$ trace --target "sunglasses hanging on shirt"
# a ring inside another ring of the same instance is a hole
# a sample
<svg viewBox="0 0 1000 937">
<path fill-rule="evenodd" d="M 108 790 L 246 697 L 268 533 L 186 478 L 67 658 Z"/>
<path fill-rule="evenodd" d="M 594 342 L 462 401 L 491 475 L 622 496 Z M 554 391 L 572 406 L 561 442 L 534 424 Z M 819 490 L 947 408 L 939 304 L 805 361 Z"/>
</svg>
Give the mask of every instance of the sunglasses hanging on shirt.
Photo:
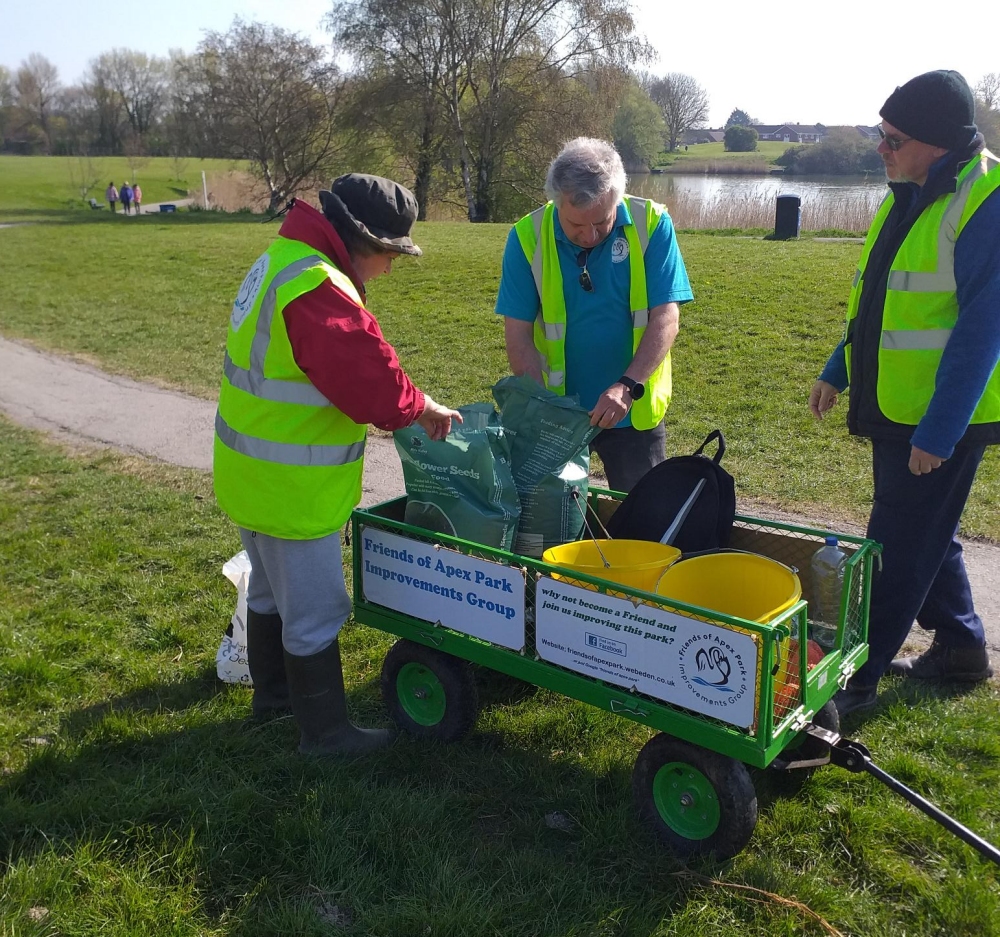
<svg viewBox="0 0 1000 937">
<path fill-rule="evenodd" d="M 585 249 L 580 251 L 577 257 L 577 265 L 582 269 L 579 278 L 579 284 L 584 291 L 589 293 L 594 291 L 594 287 L 587 265 L 590 249 Z"/>
</svg>

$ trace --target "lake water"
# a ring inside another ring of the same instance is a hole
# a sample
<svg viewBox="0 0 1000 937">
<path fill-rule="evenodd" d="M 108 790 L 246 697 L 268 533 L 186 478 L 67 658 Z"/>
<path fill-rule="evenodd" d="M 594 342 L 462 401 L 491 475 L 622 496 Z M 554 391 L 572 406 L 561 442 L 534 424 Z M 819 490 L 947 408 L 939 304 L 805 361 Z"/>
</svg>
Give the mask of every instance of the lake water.
<svg viewBox="0 0 1000 937">
<path fill-rule="evenodd" d="M 769 224 L 773 218 L 774 202 L 778 195 L 793 194 L 800 198 L 803 228 L 841 227 L 858 230 L 866 228 L 887 190 L 883 174 L 848 176 L 723 175 L 668 173 L 644 173 L 629 176 L 628 187 L 630 193 L 666 203 L 677 225 L 698 227 L 740 225 Z"/>
<path fill-rule="evenodd" d="M 644 173 L 630 176 L 628 188 L 630 193 L 664 202 L 677 195 L 688 195 L 707 201 L 734 197 L 748 192 L 759 193 L 768 197 L 775 197 L 780 194 L 797 194 L 803 201 L 816 199 L 830 201 L 842 201 L 846 199 L 867 198 L 874 192 L 885 194 L 886 182 L 883 175 L 833 176 L 728 175 L 666 173 Z"/>
</svg>

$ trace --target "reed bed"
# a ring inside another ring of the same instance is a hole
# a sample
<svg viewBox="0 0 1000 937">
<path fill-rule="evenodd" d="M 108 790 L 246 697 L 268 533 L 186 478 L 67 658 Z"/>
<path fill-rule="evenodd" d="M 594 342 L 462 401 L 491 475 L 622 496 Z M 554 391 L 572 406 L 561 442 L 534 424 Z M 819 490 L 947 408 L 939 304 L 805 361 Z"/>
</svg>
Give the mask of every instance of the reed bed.
<svg viewBox="0 0 1000 937">
<path fill-rule="evenodd" d="M 666 196 L 666 203 L 675 227 L 683 229 L 756 229 L 773 227 L 775 219 L 775 196 L 762 188 L 749 190 L 738 195 L 705 200 L 689 193 L 674 194 Z M 835 230 L 862 233 L 866 231 L 884 195 L 884 190 L 879 187 L 860 195 L 845 196 L 839 199 L 804 197 L 801 203 L 801 229 L 808 231 Z"/>
<path fill-rule="evenodd" d="M 765 158 L 749 156 L 744 158 L 736 157 L 731 157 L 724 159 L 700 159 L 688 158 L 678 159 L 662 171 L 669 173 L 674 172 L 688 174 L 732 175 L 765 175 L 770 173 L 773 168 L 772 162 Z"/>
</svg>

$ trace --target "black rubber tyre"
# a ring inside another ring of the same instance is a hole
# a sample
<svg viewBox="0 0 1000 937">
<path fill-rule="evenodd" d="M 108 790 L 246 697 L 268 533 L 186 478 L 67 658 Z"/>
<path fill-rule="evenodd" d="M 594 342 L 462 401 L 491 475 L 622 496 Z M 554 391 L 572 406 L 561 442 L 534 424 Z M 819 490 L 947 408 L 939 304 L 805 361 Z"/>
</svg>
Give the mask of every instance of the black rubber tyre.
<svg viewBox="0 0 1000 937">
<path fill-rule="evenodd" d="M 658 840 L 679 858 L 713 854 L 717 859 L 727 859 L 736 855 L 747 845 L 757 822 L 757 796 L 746 766 L 740 761 L 708 750 L 665 734 L 658 734 L 647 743 L 637 757 L 633 773 L 633 794 L 640 818 L 651 829 Z"/>
<path fill-rule="evenodd" d="M 463 738 L 475 723 L 478 712 L 478 695 L 470 665 L 463 660 L 406 639 L 399 639 L 385 657 L 381 673 L 381 687 L 383 698 L 392 719 L 400 729 L 414 736 L 449 742 Z"/>
</svg>

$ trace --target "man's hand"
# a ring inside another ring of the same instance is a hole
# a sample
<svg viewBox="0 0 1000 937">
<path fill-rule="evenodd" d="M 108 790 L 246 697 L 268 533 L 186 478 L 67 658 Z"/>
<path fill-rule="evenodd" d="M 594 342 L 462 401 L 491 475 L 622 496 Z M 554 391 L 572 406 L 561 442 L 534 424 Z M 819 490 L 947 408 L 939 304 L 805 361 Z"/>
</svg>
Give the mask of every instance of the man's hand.
<svg viewBox="0 0 1000 937">
<path fill-rule="evenodd" d="M 423 411 L 416 421 L 426 432 L 432 440 L 440 440 L 445 438 L 451 431 L 453 419 L 460 424 L 464 421 L 460 413 L 445 407 L 435 402 L 430 396 L 425 394 L 425 402 Z"/>
<path fill-rule="evenodd" d="M 838 389 L 834 385 L 822 380 L 817 380 L 812 387 L 809 397 L 809 409 L 816 420 L 822 420 L 826 413 L 836 405 L 839 393 Z"/>
<path fill-rule="evenodd" d="M 603 429 L 615 426 L 627 413 L 632 403 L 632 398 L 627 388 L 619 383 L 615 383 L 603 393 L 590 413 L 592 426 L 599 426 Z"/>
<path fill-rule="evenodd" d="M 910 472 L 915 475 L 928 474 L 943 464 L 946 460 L 926 452 L 914 446 L 911 446 L 911 453 L 908 465 Z"/>
</svg>

